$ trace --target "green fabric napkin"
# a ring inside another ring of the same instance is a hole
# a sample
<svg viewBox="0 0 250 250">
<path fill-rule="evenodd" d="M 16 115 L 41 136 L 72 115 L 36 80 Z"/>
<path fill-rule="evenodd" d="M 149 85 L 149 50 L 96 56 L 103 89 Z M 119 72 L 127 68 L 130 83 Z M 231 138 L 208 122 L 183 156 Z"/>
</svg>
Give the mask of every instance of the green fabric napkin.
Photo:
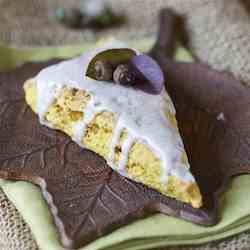
<svg viewBox="0 0 250 250">
<path fill-rule="evenodd" d="M 231 184 L 229 189 L 220 200 L 220 209 L 221 219 L 220 223 L 212 227 L 203 227 L 178 219 L 161 214 L 156 214 L 144 219 L 138 220 L 113 232 L 97 240 L 80 249 L 82 250 L 131 250 L 150 249 L 157 247 L 175 245 L 191 245 L 203 243 L 228 237 L 244 231 L 250 229 L 250 208 L 248 199 L 245 198 L 249 191 L 250 183 L 250 175 L 244 175 L 234 179 Z M 30 227 L 41 250 L 63 250 L 59 242 L 57 233 L 47 206 L 38 187 L 26 182 L 15 182 L 0 180 L 0 185 L 8 197 L 14 204 Z M 42 61 L 54 58 L 60 58 L 71 57 L 87 50 L 92 46 L 86 45 L 77 47 L 37 48 L 9 48 L 0 45 L 0 69 L 5 70 L 13 68 L 25 62 Z M 176 60 L 187 61 L 193 61 L 192 57 L 188 51 L 183 48 L 179 48 L 176 53 Z M 154 40 L 143 40 L 130 45 L 146 52 L 152 45 Z"/>
</svg>

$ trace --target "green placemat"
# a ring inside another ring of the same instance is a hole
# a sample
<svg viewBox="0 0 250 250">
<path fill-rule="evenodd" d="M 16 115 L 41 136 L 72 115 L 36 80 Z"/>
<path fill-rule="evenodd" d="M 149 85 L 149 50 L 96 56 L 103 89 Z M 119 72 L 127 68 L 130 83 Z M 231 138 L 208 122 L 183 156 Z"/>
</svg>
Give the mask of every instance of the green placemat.
<svg viewBox="0 0 250 250">
<path fill-rule="evenodd" d="M 82 249 L 83 250 L 106 250 L 110 249 L 123 250 L 129 250 L 150 249 L 157 247 L 175 245 L 190 244 L 194 245 L 224 238 L 244 231 L 250 228 L 250 208 L 248 199 L 246 199 L 246 195 L 249 191 L 250 183 L 250 175 L 244 175 L 233 180 L 229 189 L 221 198 L 220 203 L 220 208 L 221 220 L 219 224 L 213 227 L 202 227 L 185 221 L 160 214 L 154 215 L 145 219 L 138 220 L 130 225 L 121 228 L 108 235 L 97 240 Z M 30 183 L 22 182 L 13 182 L 0 180 L 0 185 L 8 197 L 14 204 L 30 227 L 41 250 L 63 250 L 59 243 L 57 233 L 47 206 L 38 188 Z M 5 70 L 10 69 L 28 61 L 42 61 L 57 57 L 61 58 L 74 56 L 89 49 L 91 45 L 83 45 L 85 46 L 73 47 L 39 48 L 26 49 L 8 48 L 4 46 L 0 46 L 0 68 Z M 183 48 L 178 48 L 176 55 L 176 60 L 192 61 L 190 54 Z M 144 40 L 130 45 L 145 51 L 152 46 L 153 40 Z"/>
</svg>

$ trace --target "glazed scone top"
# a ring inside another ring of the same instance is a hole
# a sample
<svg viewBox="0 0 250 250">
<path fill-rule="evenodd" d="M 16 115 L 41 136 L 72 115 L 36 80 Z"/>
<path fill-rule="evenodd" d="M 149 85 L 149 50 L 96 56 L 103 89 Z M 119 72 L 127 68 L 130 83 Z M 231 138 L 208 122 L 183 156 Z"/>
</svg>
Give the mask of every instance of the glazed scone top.
<svg viewBox="0 0 250 250">
<path fill-rule="evenodd" d="M 48 109 L 60 92 L 63 87 L 70 87 L 83 90 L 91 95 L 91 99 L 84 110 L 84 118 L 75 125 L 73 139 L 82 146 L 82 139 L 84 135 L 86 126 L 90 123 L 97 113 L 104 111 L 112 111 L 117 117 L 117 124 L 114 133 L 110 156 L 108 160 L 109 165 L 121 174 L 126 176 L 125 166 L 126 166 L 129 151 L 136 139 L 148 145 L 162 161 L 162 183 L 167 183 L 169 175 L 176 176 L 185 182 L 193 182 L 195 181 L 189 170 L 189 166 L 187 162 L 183 162 L 184 146 L 177 127 L 167 118 L 167 113 L 175 115 L 175 110 L 171 100 L 165 89 L 158 95 L 153 95 L 131 87 L 127 87 L 109 82 L 92 80 L 85 75 L 89 63 L 94 56 L 104 50 L 118 48 L 127 48 L 127 46 L 117 41 L 113 41 L 103 47 L 97 49 L 72 60 L 68 60 L 46 68 L 39 73 L 36 77 L 38 96 L 37 109 L 39 117 L 41 123 L 51 127 L 45 119 L 45 115 Z M 123 128 L 128 132 L 128 136 L 122 147 L 122 156 L 118 166 L 115 166 L 114 159 L 114 149 L 118 142 Z"/>
</svg>

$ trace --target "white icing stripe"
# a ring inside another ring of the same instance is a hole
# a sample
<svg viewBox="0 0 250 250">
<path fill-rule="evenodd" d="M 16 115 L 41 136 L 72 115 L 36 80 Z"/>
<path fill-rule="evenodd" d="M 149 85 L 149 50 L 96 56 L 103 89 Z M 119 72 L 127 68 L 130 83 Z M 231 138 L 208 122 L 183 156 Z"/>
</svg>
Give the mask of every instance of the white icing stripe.
<svg viewBox="0 0 250 250">
<path fill-rule="evenodd" d="M 105 110 L 104 108 L 98 105 L 97 104 L 94 99 L 95 98 L 91 98 L 91 100 L 87 103 L 86 107 L 82 111 L 84 114 L 84 118 L 76 123 L 73 130 L 74 131 L 73 140 L 79 144 L 80 145 L 84 146 L 82 141 L 86 133 L 86 130 L 88 126 L 98 113 L 99 113 Z"/>
<path fill-rule="evenodd" d="M 170 171 L 169 168 L 169 166 L 173 165 L 170 163 L 165 163 L 167 162 L 163 160 L 162 163 L 162 167 L 163 171 L 162 172 L 161 181 L 162 183 L 167 185 L 168 180 Z"/>
<path fill-rule="evenodd" d="M 47 112 L 49 107 L 58 96 L 63 86 L 52 81 L 52 82 L 49 81 L 44 84 L 43 81 L 41 83 L 39 78 L 37 78 L 37 82 L 38 102 L 38 111 L 39 119 L 41 123 L 49 126 L 44 118 L 44 114 Z"/>
<path fill-rule="evenodd" d="M 151 149 L 153 149 L 162 162 L 162 182 L 166 183 L 169 175 L 176 175 L 184 181 L 189 181 L 192 179 L 187 166 L 180 170 L 182 153 L 184 149 L 181 138 L 175 127 L 168 121 L 166 116 L 164 115 L 166 111 L 175 114 L 175 110 L 170 98 L 164 88 L 162 95 L 152 95 L 136 89 L 123 86 L 102 81 L 96 81 L 85 76 L 87 66 L 91 59 L 98 53 L 110 48 L 118 48 L 127 47 L 113 41 L 111 45 L 100 48 L 75 59 L 69 60 L 47 68 L 41 71 L 36 78 L 37 79 L 38 99 L 38 112 L 41 122 L 48 126 L 52 126 L 44 120 L 44 116 L 47 112 L 48 108 L 55 99 L 63 86 L 83 90 L 87 92 L 91 95 L 91 99 L 84 111 L 84 119 L 76 124 L 74 130 L 74 140 L 80 145 L 84 146 L 81 141 L 84 136 L 86 128 L 98 112 L 105 111 L 112 112 L 118 117 L 119 123 L 116 127 L 111 147 L 111 155 L 109 161 L 112 167 L 123 175 L 127 175 L 122 170 L 124 171 L 127 161 L 129 150 L 134 140 L 145 140 Z M 122 157 L 118 167 L 113 165 L 115 147 L 119 139 L 122 128 L 126 128 L 129 133 L 127 140 L 122 144 Z"/>
<path fill-rule="evenodd" d="M 115 157 L 115 149 L 116 147 L 119 143 L 120 137 L 122 132 L 124 128 L 121 125 L 119 118 L 118 119 L 115 130 L 113 134 L 113 136 L 110 149 L 110 154 L 109 161 L 113 163 L 114 163 Z"/>
<path fill-rule="evenodd" d="M 121 158 L 118 164 L 118 167 L 119 171 L 126 172 L 126 167 L 128 160 L 128 156 L 131 148 L 135 140 L 134 136 L 132 136 L 130 132 L 128 132 L 127 137 L 123 143 L 122 146 L 121 151 L 122 153 Z"/>
<path fill-rule="evenodd" d="M 73 128 L 74 134 L 72 139 L 79 144 L 79 145 L 84 146 L 82 143 L 82 139 L 84 136 L 86 128 L 86 125 L 83 119 L 79 121 L 74 125 L 74 130 Z"/>
<path fill-rule="evenodd" d="M 181 179 L 181 180 L 185 180 L 189 182 L 195 182 L 195 179 L 194 178 L 188 170 L 187 172 L 185 165 L 181 163 L 179 163 L 179 165 L 174 168 L 172 168 L 170 172 L 171 174 L 172 175 L 177 177 Z"/>
</svg>

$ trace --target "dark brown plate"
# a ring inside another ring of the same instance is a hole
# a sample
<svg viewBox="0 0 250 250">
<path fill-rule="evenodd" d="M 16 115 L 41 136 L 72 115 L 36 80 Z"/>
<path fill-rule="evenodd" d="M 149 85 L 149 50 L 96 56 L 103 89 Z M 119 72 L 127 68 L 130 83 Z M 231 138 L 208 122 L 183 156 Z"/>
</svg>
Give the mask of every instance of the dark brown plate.
<svg viewBox="0 0 250 250">
<path fill-rule="evenodd" d="M 136 219 L 156 212 L 160 212 L 185 219 L 205 226 L 214 225 L 219 221 L 217 209 L 219 192 L 226 188 L 226 184 L 231 176 L 250 172 L 250 157 L 249 153 L 250 137 L 250 91 L 229 75 L 216 72 L 203 65 L 176 63 L 166 58 L 165 52 L 169 42 L 154 47 L 151 53 L 158 61 L 166 73 L 167 85 L 177 109 L 177 117 L 190 160 L 193 172 L 201 188 L 204 199 L 204 206 L 200 209 L 195 209 L 188 205 L 163 196 L 151 189 L 122 177 L 110 169 L 102 158 L 87 150 L 83 150 L 62 133 L 47 128 L 40 125 L 36 116 L 25 103 L 22 86 L 25 80 L 35 75 L 39 70 L 56 61 L 39 64 L 28 64 L 12 72 L 0 74 L 0 177 L 13 180 L 25 180 L 39 185 L 48 204 L 64 246 L 77 248 L 103 235 Z"/>
</svg>

